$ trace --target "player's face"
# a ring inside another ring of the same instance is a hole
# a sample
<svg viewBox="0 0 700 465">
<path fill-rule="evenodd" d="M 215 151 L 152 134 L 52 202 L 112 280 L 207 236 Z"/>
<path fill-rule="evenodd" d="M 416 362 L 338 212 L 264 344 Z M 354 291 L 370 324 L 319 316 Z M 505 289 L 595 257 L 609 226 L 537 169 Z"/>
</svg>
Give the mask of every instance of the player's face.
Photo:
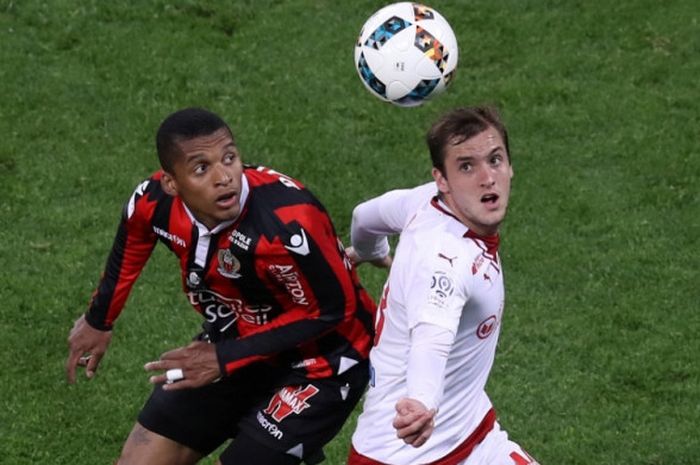
<svg viewBox="0 0 700 465">
<path fill-rule="evenodd" d="M 444 174 L 434 167 L 433 175 L 446 203 L 458 219 L 476 233 L 482 235 L 491 235 L 496 233 L 505 216 L 509 198 L 511 178 L 513 173 L 505 146 L 499 132 L 490 126 L 488 129 L 456 145 L 447 145 L 445 153 Z"/>
<path fill-rule="evenodd" d="M 243 170 L 241 158 L 229 132 L 225 127 L 208 135 L 178 142 L 181 152 L 171 174 L 166 172 L 163 178 L 166 191 L 179 196 L 198 220 L 210 229 L 222 222 L 237 218 L 241 208 L 240 201 L 242 170 Z"/>
</svg>

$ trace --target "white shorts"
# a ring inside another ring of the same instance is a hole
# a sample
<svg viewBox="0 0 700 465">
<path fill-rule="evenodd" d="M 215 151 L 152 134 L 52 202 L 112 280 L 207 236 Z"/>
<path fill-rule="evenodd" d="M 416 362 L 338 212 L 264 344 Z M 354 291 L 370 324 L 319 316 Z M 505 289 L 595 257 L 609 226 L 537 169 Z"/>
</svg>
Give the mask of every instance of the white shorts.
<svg viewBox="0 0 700 465">
<path fill-rule="evenodd" d="M 529 454 L 516 443 L 510 440 L 507 433 L 501 429 L 499 423 L 497 421 L 492 429 L 486 436 L 481 443 L 476 446 L 468 457 L 458 465 L 540 465 Z"/>
</svg>

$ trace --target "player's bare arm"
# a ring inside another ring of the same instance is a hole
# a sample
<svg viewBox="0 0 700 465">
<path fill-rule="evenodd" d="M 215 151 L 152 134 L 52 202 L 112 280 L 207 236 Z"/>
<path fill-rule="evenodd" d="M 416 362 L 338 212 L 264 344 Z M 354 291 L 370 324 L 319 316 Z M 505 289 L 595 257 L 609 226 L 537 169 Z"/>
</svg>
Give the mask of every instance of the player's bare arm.
<svg viewBox="0 0 700 465">
<path fill-rule="evenodd" d="M 195 388 L 212 383 L 222 376 L 220 370 L 214 344 L 197 341 L 186 346 L 169 351 L 160 356 L 159 360 L 147 363 L 144 368 L 148 371 L 162 371 L 162 373 L 151 377 L 150 382 L 154 384 L 163 384 L 163 390 L 173 390 Z"/>
<path fill-rule="evenodd" d="M 76 370 L 78 366 L 86 367 L 85 373 L 88 379 L 93 377 L 110 343 L 112 335 L 112 331 L 104 331 L 94 328 L 88 324 L 84 315 L 75 321 L 68 338 L 69 352 L 65 367 L 67 378 L 69 383 L 74 383 L 76 379 Z"/>
<path fill-rule="evenodd" d="M 402 398 L 396 405 L 396 415 L 392 424 L 397 432 L 397 437 L 413 447 L 421 447 L 430 437 L 434 428 L 434 418 L 436 413 L 436 409 L 427 409 L 420 401 L 409 398 Z"/>
</svg>

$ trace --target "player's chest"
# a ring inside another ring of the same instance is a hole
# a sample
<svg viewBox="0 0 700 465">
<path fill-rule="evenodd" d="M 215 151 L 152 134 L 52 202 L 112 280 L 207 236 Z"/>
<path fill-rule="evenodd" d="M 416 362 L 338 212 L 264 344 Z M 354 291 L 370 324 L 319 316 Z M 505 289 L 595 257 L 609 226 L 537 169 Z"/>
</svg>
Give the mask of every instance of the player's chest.
<svg viewBox="0 0 700 465">
<path fill-rule="evenodd" d="M 502 319 L 505 301 L 503 271 L 497 261 L 486 259 L 477 259 L 477 265 L 470 268 L 468 272 L 470 276 L 468 277 L 469 297 L 465 305 L 460 322 L 460 332 L 473 335 L 482 340 L 488 339 L 496 331 Z"/>
<path fill-rule="evenodd" d="M 214 234 L 199 235 L 194 231 L 191 247 L 176 251 L 180 262 L 183 288 L 191 305 L 202 315 L 210 325 L 210 331 L 227 332 L 233 324 L 254 326 L 265 324 L 281 310 L 274 299 L 273 286 L 268 268 L 273 264 L 279 263 L 287 257 L 283 244 L 260 233 L 253 227 L 242 224 Z"/>
<path fill-rule="evenodd" d="M 265 273 L 266 263 L 275 262 L 275 258 L 287 255 L 284 245 L 279 239 L 261 234 L 253 225 L 242 224 L 211 234 L 203 233 L 195 228 L 188 232 L 190 236 L 187 246 L 172 249 L 178 258 L 183 276 L 185 287 L 190 290 L 204 287 L 228 293 L 235 292 L 236 288 L 244 285 L 251 279 Z"/>
</svg>

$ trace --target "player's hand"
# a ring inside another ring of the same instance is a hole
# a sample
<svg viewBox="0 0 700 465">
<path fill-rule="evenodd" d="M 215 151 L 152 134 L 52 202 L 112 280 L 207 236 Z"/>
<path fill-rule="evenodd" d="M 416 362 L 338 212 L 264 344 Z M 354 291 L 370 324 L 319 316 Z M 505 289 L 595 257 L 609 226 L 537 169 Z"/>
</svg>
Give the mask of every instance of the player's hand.
<svg viewBox="0 0 700 465">
<path fill-rule="evenodd" d="M 101 360 L 103 357 L 110 343 L 112 335 L 112 331 L 102 331 L 93 327 L 88 324 L 84 315 L 75 321 L 68 337 L 69 353 L 65 366 L 67 379 L 70 384 L 75 383 L 76 377 L 76 368 L 79 366 L 86 368 L 86 374 L 87 378 L 93 378 Z"/>
<path fill-rule="evenodd" d="M 200 341 L 196 341 L 184 347 L 172 350 L 161 355 L 160 360 L 147 363 L 144 367 L 147 371 L 163 371 L 164 373 L 152 376 L 149 381 L 154 384 L 163 384 L 163 390 L 174 390 L 200 387 L 212 383 L 222 376 L 220 370 L 216 353 L 215 345 Z"/>
<path fill-rule="evenodd" d="M 427 409 L 424 404 L 417 400 L 409 398 L 403 398 L 397 402 L 395 407 L 397 414 L 393 421 L 393 425 L 397 432 L 397 437 L 413 447 L 420 447 L 428 440 L 432 433 L 434 428 L 434 418 L 436 413 L 435 409 Z"/>
<path fill-rule="evenodd" d="M 390 254 L 386 256 L 378 259 L 370 260 L 365 260 L 361 259 L 355 250 L 354 247 L 350 246 L 345 249 L 345 253 L 352 263 L 357 266 L 363 263 L 369 263 L 376 267 L 381 268 L 390 268 L 393 260 Z"/>
</svg>

